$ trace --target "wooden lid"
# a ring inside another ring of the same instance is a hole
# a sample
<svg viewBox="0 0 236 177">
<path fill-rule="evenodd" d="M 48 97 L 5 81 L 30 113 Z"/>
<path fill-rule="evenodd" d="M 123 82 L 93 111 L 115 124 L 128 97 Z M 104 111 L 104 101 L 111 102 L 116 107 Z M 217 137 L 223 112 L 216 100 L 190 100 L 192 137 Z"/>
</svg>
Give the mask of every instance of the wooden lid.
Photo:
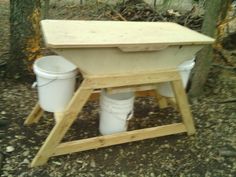
<svg viewBox="0 0 236 177">
<path fill-rule="evenodd" d="M 182 26 L 175 23 L 165 22 L 134 22 L 112 21 L 90 21 L 68 20 L 42 20 L 41 22 L 43 33 L 45 40 L 47 46 L 53 48 L 80 48 L 103 47 L 115 47 L 122 48 L 137 47 L 141 46 L 145 47 L 159 46 L 182 45 L 195 45 L 210 44 L 214 42 L 214 39 Z"/>
</svg>

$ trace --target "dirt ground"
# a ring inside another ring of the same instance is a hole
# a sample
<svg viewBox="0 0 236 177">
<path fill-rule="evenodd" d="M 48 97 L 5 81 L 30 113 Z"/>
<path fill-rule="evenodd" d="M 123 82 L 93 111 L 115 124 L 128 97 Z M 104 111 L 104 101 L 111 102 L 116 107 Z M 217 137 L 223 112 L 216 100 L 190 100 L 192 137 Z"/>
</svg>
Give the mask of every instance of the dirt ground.
<svg viewBox="0 0 236 177">
<path fill-rule="evenodd" d="M 0 175 L 3 177 L 26 177 L 30 176 L 41 177 L 63 177 L 67 176 L 90 177 L 164 177 L 180 176 L 181 177 L 236 177 L 236 104 L 235 100 L 236 96 L 236 78 L 235 71 L 230 68 L 228 63 L 223 60 L 221 55 L 217 55 L 202 96 L 192 101 L 191 106 L 197 132 L 192 136 L 187 136 L 185 133 L 181 134 L 146 140 L 76 153 L 50 158 L 47 164 L 43 166 L 34 168 L 28 168 L 29 164 L 37 152 L 50 131 L 54 125 L 54 121 L 50 113 L 45 114 L 39 124 L 30 126 L 23 126 L 24 119 L 30 112 L 37 100 L 37 94 L 36 90 L 31 88 L 31 83 L 17 81 L 16 78 L 8 79 L 3 77 L 6 71 L 5 62 L 8 56 L 9 16 L 9 2 L 0 0 L 0 81 L 0 121 L 6 123 L 0 125 Z M 180 118 L 177 112 L 172 108 L 160 109 L 152 96 L 145 98 L 136 98 L 134 111 L 135 111 L 134 117 L 129 124 L 129 130 L 166 124 L 172 122 L 180 122 Z M 72 4 L 64 5 L 59 0 L 57 4 L 51 4 L 49 18 L 80 19 L 98 19 L 97 14 L 100 14 L 99 19 L 107 20 L 111 17 L 108 6 L 101 4 L 98 8 L 97 4 L 82 6 Z M 87 103 L 70 131 L 66 135 L 63 141 L 91 137 L 99 135 L 98 129 L 99 115 L 98 101 Z M 234 53 L 232 53 L 232 62 L 236 61 Z M 114 18 L 121 18 L 116 13 Z"/>
</svg>

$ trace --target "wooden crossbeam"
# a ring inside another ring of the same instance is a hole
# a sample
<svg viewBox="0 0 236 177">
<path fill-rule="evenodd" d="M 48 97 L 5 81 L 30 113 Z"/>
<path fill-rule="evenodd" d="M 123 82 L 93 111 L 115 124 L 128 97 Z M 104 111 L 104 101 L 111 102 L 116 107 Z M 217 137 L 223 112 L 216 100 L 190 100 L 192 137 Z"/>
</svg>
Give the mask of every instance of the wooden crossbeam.
<svg viewBox="0 0 236 177">
<path fill-rule="evenodd" d="M 164 136 L 174 134 L 186 132 L 186 129 L 183 123 L 176 123 L 168 125 L 167 125 L 149 128 L 131 131 L 119 133 L 97 137 L 90 138 L 81 140 L 73 141 L 59 144 L 56 148 L 54 154 L 53 152 L 53 156 L 55 156 L 76 152 L 83 151 L 91 149 L 99 148 L 114 145 L 119 144 L 136 141 L 151 138 Z"/>
<path fill-rule="evenodd" d="M 152 72 L 136 74 L 120 75 L 109 75 L 94 77 L 96 76 L 91 77 L 91 76 L 84 75 L 86 81 L 84 85 L 85 90 L 86 89 L 96 89 L 109 88 L 127 86 L 133 86 L 143 84 L 152 84 L 156 83 L 165 82 L 176 80 L 180 80 L 181 79 L 179 73 L 180 72 L 175 69 L 168 69 L 170 70 L 159 71 L 158 73 L 156 72 Z"/>
<path fill-rule="evenodd" d="M 108 94 L 114 94 L 118 93 L 131 92 L 146 91 L 155 90 L 157 86 L 155 85 L 157 84 L 149 84 L 147 85 L 138 85 L 133 87 L 129 86 L 121 87 L 111 88 L 107 88 L 106 90 Z"/>
</svg>

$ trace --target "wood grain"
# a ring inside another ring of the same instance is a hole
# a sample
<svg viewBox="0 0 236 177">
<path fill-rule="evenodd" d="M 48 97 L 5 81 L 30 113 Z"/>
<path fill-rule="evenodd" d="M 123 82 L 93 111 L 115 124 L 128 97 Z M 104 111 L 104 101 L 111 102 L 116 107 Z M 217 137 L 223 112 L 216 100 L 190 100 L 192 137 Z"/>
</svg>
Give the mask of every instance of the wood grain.
<svg viewBox="0 0 236 177">
<path fill-rule="evenodd" d="M 159 49 L 160 44 L 167 45 L 177 45 L 208 44 L 213 43 L 214 39 L 182 26 L 175 23 L 165 22 L 131 22 L 109 21 L 90 21 L 68 20 L 42 20 L 41 24 L 47 46 L 53 48 L 62 48 L 105 47 L 118 47 L 122 48 L 127 47 L 127 50 L 130 50 L 130 47 L 137 47 L 141 45 L 145 46 L 149 49 L 154 49 L 156 44 Z"/>
<path fill-rule="evenodd" d="M 186 132 L 186 129 L 183 123 L 176 123 L 174 124 L 173 124 L 161 126 L 149 128 L 137 130 L 126 132 L 119 133 L 97 137 L 81 140 L 73 141 L 65 143 L 62 143 L 58 146 L 53 154 L 54 156 L 66 154 L 76 152 L 83 151 L 91 149 L 99 148 L 113 145 L 136 141 L 151 138 L 164 136 L 174 134 Z"/>
</svg>

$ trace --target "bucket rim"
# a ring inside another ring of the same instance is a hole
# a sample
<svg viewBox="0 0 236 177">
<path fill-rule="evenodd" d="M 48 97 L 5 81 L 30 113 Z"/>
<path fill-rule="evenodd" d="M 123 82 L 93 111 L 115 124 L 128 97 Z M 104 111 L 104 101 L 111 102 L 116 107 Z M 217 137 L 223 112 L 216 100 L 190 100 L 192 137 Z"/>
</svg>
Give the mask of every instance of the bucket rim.
<svg viewBox="0 0 236 177">
<path fill-rule="evenodd" d="M 38 67 L 33 66 L 34 74 L 35 72 L 36 76 L 39 76 L 46 79 L 68 79 L 73 78 L 77 75 L 78 71 L 79 70 L 76 70 L 69 72 L 61 74 L 57 74 L 53 73 L 45 72 L 44 71 L 37 68 Z"/>
<path fill-rule="evenodd" d="M 121 102 L 119 103 L 124 102 L 129 102 L 127 101 L 135 99 L 135 95 L 134 92 L 126 92 L 122 94 L 131 94 L 127 97 L 129 98 L 121 99 L 116 99 L 111 97 L 110 95 L 105 92 L 107 91 L 102 90 L 101 93 L 101 99 L 104 99 L 110 101 L 114 102 L 112 101 Z M 117 95 L 115 94 L 110 94 L 113 95 Z M 118 93 L 121 94 L 123 93 Z"/>
<path fill-rule="evenodd" d="M 33 65 L 33 70 L 35 74 L 44 78 L 51 79 L 67 79 L 75 77 L 78 72 L 78 67 L 68 61 L 62 57 L 57 55 L 51 55 L 49 56 L 42 57 L 36 60 Z M 61 72 L 50 71 L 43 69 L 39 66 L 38 66 L 40 62 L 41 62 L 47 59 L 52 58 L 55 60 L 63 60 L 63 62 L 65 62 L 71 65 L 71 69 L 67 71 Z"/>
<path fill-rule="evenodd" d="M 48 55 L 50 56 L 45 56 L 38 59 L 34 62 L 34 66 L 38 68 L 40 70 L 47 73 L 58 74 L 62 74 L 66 73 L 71 72 L 77 69 L 77 66 L 70 62 L 68 60 L 61 56 L 57 55 Z M 49 71 L 39 66 L 40 62 L 42 62 L 46 60 L 54 60 L 64 62 L 66 64 L 70 65 L 70 69 L 68 69 L 64 71 L 60 72 L 54 71 Z"/>
</svg>

